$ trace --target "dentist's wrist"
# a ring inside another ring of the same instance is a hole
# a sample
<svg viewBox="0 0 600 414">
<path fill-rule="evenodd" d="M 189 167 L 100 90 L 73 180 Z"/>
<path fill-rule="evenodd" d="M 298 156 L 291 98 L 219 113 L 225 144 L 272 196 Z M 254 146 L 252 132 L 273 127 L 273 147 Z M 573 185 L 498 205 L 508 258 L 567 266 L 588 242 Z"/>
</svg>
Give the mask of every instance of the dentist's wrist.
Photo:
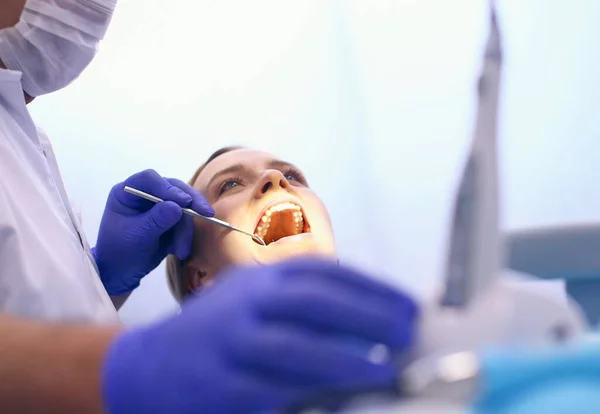
<svg viewBox="0 0 600 414">
<path fill-rule="evenodd" d="M 131 283 L 136 279 L 132 278 L 128 278 L 121 272 L 112 268 L 109 270 L 106 269 L 106 263 L 98 257 L 97 249 L 95 245 L 91 250 L 92 255 L 98 269 L 100 278 L 103 284 L 105 289 L 113 301 L 113 303 L 118 310 L 132 292 L 139 286 L 140 282 L 139 280 L 132 285 L 125 283 L 118 283 L 124 279 L 130 279 Z"/>
</svg>

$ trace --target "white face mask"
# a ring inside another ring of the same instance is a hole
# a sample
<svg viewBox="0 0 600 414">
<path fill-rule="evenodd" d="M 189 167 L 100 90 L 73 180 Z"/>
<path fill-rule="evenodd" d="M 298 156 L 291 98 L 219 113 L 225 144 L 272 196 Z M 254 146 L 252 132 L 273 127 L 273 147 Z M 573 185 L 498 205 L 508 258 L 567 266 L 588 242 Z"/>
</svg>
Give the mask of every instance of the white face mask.
<svg viewBox="0 0 600 414">
<path fill-rule="evenodd" d="M 94 58 L 99 43 L 104 37 L 116 5 L 116 0 L 27 0 L 20 21 L 13 27 L 0 30 L 0 59 L 8 69 L 22 72 L 22 89 L 29 95 L 34 97 L 53 92 L 65 87 L 77 78 Z"/>
</svg>

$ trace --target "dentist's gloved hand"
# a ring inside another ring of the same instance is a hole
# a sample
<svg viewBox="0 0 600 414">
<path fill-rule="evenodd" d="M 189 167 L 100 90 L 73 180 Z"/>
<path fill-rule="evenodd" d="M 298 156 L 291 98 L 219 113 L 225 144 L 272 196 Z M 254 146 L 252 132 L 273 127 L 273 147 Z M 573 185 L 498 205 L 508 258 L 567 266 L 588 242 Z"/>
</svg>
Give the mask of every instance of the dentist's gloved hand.
<svg viewBox="0 0 600 414">
<path fill-rule="evenodd" d="M 181 259 L 187 258 L 190 252 L 194 230 L 193 219 L 182 212 L 181 207 L 190 208 L 203 215 L 214 216 L 214 210 L 200 193 L 180 180 L 163 178 L 154 170 L 146 170 L 130 177 L 123 182 L 116 185 L 111 189 L 100 226 L 97 243 L 92 251 L 100 272 L 101 279 L 109 295 L 114 296 L 126 294 L 138 287 L 142 278 L 160 264 L 167 254 L 175 254 Z M 151 194 L 166 201 L 157 204 L 128 193 L 123 190 L 126 185 Z"/>
<path fill-rule="evenodd" d="M 348 344 L 338 338 L 353 338 L 362 343 L 383 344 L 397 352 L 407 351 L 412 345 L 416 305 L 407 295 L 382 285 L 355 271 L 327 261 L 306 258 L 261 267 L 235 268 L 219 277 L 216 283 L 184 303 L 181 314 L 156 325 L 120 334 L 108 350 L 103 369 L 103 389 L 105 404 L 110 414 L 171 414 L 190 413 L 247 414 L 280 411 L 323 390 L 395 385 L 396 367 L 387 362 L 376 364 L 356 352 L 356 344 Z"/>
</svg>

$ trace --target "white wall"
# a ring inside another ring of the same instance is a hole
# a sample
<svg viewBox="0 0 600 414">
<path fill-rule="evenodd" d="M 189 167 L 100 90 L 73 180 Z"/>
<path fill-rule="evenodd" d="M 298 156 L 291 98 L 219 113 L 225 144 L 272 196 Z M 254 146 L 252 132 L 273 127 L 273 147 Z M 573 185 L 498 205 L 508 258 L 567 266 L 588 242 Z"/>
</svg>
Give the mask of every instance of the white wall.
<svg viewBox="0 0 600 414">
<path fill-rule="evenodd" d="M 467 0 L 401 0 L 207 1 L 122 0 L 100 54 L 85 74 L 65 91 L 39 99 L 30 106 L 36 120 L 51 135 L 71 198 L 81 207 L 90 241 L 94 241 L 106 197 L 111 186 L 141 169 L 153 168 L 164 175 L 188 179 L 199 164 L 217 147 L 237 143 L 271 151 L 298 164 L 328 205 L 332 215 L 342 258 L 373 269 L 378 276 L 421 292 L 430 288 L 442 269 L 450 205 L 464 151 L 471 136 L 474 105 L 474 86 L 487 27 L 486 1 Z M 507 228 L 572 221 L 600 220 L 600 45 L 600 3 L 596 0 L 500 0 L 506 56 L 501 134 L 505 224 Z M 146 279 L 121 312 L 126 323 L 144 323 L 174 309 L 161 266 Z"/>
</svg>

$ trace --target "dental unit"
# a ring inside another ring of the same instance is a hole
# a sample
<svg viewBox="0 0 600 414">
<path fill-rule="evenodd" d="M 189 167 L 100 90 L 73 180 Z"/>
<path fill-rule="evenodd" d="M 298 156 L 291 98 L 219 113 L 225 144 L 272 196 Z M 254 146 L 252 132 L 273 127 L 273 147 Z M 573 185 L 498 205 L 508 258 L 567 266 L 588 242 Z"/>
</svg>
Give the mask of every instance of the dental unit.
<svg viewBox="0 0 600 414">
<path fill-rule="evenodd" d="M 494 383 L 507 380 L 512 374 L 498 368 L 499 363 L 486 353 L 490 349 L 501 349 L 514 346 L 531 347 L 567 344 L 583 335 L 587 327 L 580 308 L 574 303 L 563 303 L 516 284 L 506 283 L 503 276 L 511 272 L 528 272 L 535 276 L 551 273 L 541 262 L 548 261 L 542 256 L 549 253 L 559 257 L 575 252 L 555 240 L 544 244 L 544 234 L 532 232 L 507 237 L 500 233 L 497 139 L 497 119 L 502 63 L 501 40 L 493 0 L 490 4 L 490 24 L 482 71 L 478 83 L 478 102 L 475 131 L 456 196 L 445 274 L 439 292 L 423 302 L 417 347 L 412 354 L 398 356 L 398 365 L 404 367 L 393 390 L 350 390 L 337 396 L 342 409 L 334 412 L 348 414 L 459 414 L 471 412 L 482 394 Z M 310 414 L 329 412 L 328 405 L 335 396 L 324 393 L 295 411 Z M 595 271 L 600 272 L 600 262 L 590 249 L 586 248 L 588 256 L 593 255 L 596 266 Z M 569 240 L 591 240 L 578 231 Z M 595 229 L 595 247 L 600 247 L 600 227 Z M 596 320 L 600 319 L 600 304 L 594 308 Z M 512 255 L 505 260 L 505 250 Z M 555 258 L 552 263 L 565 262 Z"/>
</svg>

